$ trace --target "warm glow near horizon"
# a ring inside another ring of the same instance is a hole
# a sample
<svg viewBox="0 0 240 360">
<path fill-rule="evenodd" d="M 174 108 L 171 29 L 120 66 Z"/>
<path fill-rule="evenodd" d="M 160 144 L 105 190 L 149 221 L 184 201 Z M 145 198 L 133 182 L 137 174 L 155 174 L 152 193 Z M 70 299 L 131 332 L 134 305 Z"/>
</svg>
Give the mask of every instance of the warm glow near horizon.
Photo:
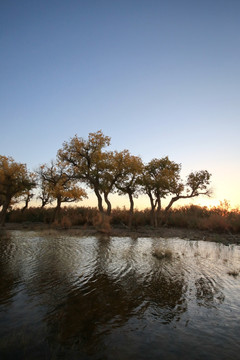
<svg viewBox="0 0 240 360">
<path fill-rule="evenodd" d="M 224 199 L 208 198 L 201 197 L 193 199 L 185 199 L 177 201 L 173 206 L 173 208 L 178 208 L 184 206 L 195 205 L 203 207 L 207 207 L 209 209 L 216 207 L 220 207 L 226 201 L 229 206 L 229 210 L 238 209 L 240 208 L 240 202 L 232 203 L 228 199 L 222 198 Z M 119 208 L 122 209 L 124 208 L 129 209 L 129 201 L 127 196 L 120 196 L 115 194 L 110 196 L 111 203 L 113 209 Z M 62 203 L 62 207 L 67 206 L 73 207 L 77 206 L 90 207 L 97 208 L 97 199 L 94 194 L 90 193 L 89 198 L 79 202 L 73 203 Z M 139 197 L 134 199 L 134 205 L 135 210 L 140 210 L 150 209 L 150 203 L 148 197 L 145 195 L 140 195 Z M 29 207 L 38 207 L 41 205 L 39 200 L 34 199 L 29 203 Z M 162 200 L 162 208 L 164 209 L 170 199 L 171 198 Z M 16 204 L 16 208 L 22 208 L 22 203 Z M 51 205 L 46 205 L 52 207 L 57 206 L 54 201 Z M 103 203 L 103 204 L 105 208 L 105 204 Z"/>
</svg>

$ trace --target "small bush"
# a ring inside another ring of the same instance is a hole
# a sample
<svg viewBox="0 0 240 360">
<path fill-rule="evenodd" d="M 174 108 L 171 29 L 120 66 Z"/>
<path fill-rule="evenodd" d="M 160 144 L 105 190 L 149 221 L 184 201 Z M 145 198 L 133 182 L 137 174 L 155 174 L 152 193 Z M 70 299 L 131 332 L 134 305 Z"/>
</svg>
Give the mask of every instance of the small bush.
<svg viewBox="0 0 240 360">
<path fill-rule="evenodd" d="M 158 259 L 160 260 L 165 259 L 171 260 L 173 256 L 173 254 L 171 250 L 167 249 L 156 248 L 153 252 L 152 255 Z"/>
<path fill-rule="evenodd" d="M 237 277 L 239 275 L 239 271 L 235 270 L 230 270 L 232 271 L 228 271 L 228 275 L 235 277 Z"/>
</svg>

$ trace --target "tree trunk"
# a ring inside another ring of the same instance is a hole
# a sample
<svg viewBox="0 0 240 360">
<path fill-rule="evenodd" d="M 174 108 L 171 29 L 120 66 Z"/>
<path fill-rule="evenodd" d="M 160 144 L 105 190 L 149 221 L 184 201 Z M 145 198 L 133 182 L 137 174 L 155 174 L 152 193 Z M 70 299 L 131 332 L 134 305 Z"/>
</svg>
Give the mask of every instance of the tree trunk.
<svg viewBox="0 0 240 360">
<path fill-rule="evenodd" d="M 161 221 L 160 217 L 161 213 L 161 199 L 159 195 L 156 200 L 157 207 L 156 218 L 155 223 L 156 221 L 156 226 L 157 226 L 161 225 Z"/>
<path fill-rule="evenodd" d="M 111 204 L 108 198 L 108 194 L 106 193 L 104 193 L 104 199 L 107 205 L 107 212 L 106 212 L 109 217 L 111 214 Z"/>
<path fill-rule="evenodd" d="M 30 201 L 31 197 L 32 196 L 28 195 L 25 201 L 25 205 L 24 206 L 21 210 L 22 214 L 28 207 L 28 205 Z"/>
<path fill-rule="evenodd" d="M 58 223 L 59 225 L 60 221 L 60 217 L 61 205 L 61 198 L 57 198 L 57 205 L 54 212 L 54 217 L 53 221 Z"/>
<path fill-rule="evenodd" d="M 42 203 L 41 204 L 41 209 L 42 209 L 48 204 L 49 200 L 49 198 L 45 199 L 41 199 Z"/>
<path fill-rule="evenodd" d="M 94 188 L 94 191 L 97 197 L 98 201 L 98 208 L 100 212 L 100 213 L 104 213 L 104 211 L 102 203 L 102 198 L 100 193 L 98 189 L 99 188 Z"/>
<path fill-rule="evenodd" d="M 174 203 L 180 199 L 185 199 L 195 197 L 191 195 L 187 195 L 183 196 L 179 195 L 174 197 L 173 197 L 170 201 L 168 205 L 166 207 L 164 211 L 164 219 L 167 223 L 169 217 L 169 213 L 168 212 L 170 208 L 171 208 Z"/>
<path fill-rule="evenodd" d="M 170 201 L 168 205 L 166 207 L 164 211 L 165 213 L 166 214 L 171 207 L 175 201 L 177 201 L 180 197 L 181 196 L 177 197 L 173 197 Z"/>
<path fill-rule="evenodd" d="M 0 226 L 2 226 L 2 228 L 5 224 L 5 222 L 7 211 L 11 201 L 11 198 L 7 198 L 4 202 L 2 206 L 2 210 L 0 214 Z"/>
<path fill-rule="evenodd" d="M 129 214 L 129 220 L 128 225 L 131 230 L 132 227 L 132 221 L 133 217 L 134 205 L 133 197 L 131 193 L 128 193 L 130 203 Z"/>
<path fill-rule="evenodd" d="M 154 200 L 151 193 L 149 191 L 148 195 L 150 200 L 151 208 L 151 213 L 150 211 L 151 218 L 151 226 L 156 227 L 155 213 L 155 209 L 156 205 L 154 202 Z"/>
</svg>

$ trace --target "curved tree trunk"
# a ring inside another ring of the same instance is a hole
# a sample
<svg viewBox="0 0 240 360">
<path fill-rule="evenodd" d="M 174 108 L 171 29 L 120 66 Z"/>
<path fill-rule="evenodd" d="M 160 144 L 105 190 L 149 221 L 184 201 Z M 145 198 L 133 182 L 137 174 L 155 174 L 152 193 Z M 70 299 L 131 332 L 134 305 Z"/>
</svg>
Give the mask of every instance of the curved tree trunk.
<svg viewBox="0 0 240 360">
<path fill-rule="evenodd" d="M 49 202 L 49 197 L 45 198 L 40 198 L 41 200 L 41 209 L 43 209 Z"/>
<path fill-rule="evenodd" d="M 107 211 L 106 212 L 109 217 L 111 214 L 111 204 L 108 198 L 108 194 L 106 193 L 104 193 L 104 199 L 107 205 Z"/>
<path fill-rule="evenodd" d="M 150 211 L 151 219 L 151 226 L 156 227 L 156 222 L 155 211 L 156 203 L 155 205 L 154 200 L 150 191 L 147 195 L 149 196 L 151 207 L 151 213 Z"/>
<path fill-rule="evenodd" d="M 22 206 L 21 213 L 23 213 L 28 207 L 28 203 L 27 201 L 23 207 Z"/>
<path fill-rule="evenodd" d="M 31 195 L 27 195 L 27 197 L 25 201 L 25 204 L 21 210 L 22 214 L 28 207 L 28 205 L 32 196 Z"/>
<path fill-rule="evenodd" d="M 0 215 L 0 226 L 4 226 L 5 224 L 5 222 L 7 211 L 9 207 L 11 200 L 11 198 L 8 198 L 4 201 Z"/>
<path fill-rule="evenodd" d="M 179 199 L 180 197 L 181 196 L 176 197 L 178 196 L 174 197 L 170 200 L 170 201 L 168 205 L 166 207 L 164 211 L 165 213 L 166 214 L 171 207 L 172 207 L 173 203 Z"/>
<path fill-rule="evenodd" d="M 104 212 L 102 201 L 102 198 L 100 193 L 98 189 L 98 187 L 97 189 L 95 186 L 94 191 L 97 197 L 98 203 L 98 208 L 101 213 L 105 213 Z"/>
<path fill-rule="evenodd" d="M 188 196 L 176 196 L 172 198 L 171 199 L 170 201 L 164 210 L 164 220 L 166 224 L 168 221 L 169 215 L 169 211 L 174 203 L 180 199 L 183 198 L 188 198 Z"/>
</svg>

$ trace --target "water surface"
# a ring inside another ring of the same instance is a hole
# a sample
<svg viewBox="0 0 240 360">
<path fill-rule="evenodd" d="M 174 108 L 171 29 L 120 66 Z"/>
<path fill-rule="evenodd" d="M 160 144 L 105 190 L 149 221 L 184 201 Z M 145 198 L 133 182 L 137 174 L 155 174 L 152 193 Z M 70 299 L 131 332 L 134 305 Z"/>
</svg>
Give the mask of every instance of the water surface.
<svg viewBox="0 0 240 360">
<path fill-rule="evenodd" d="M 240 349 L 240 275 L 240 247 L 236 245 L 226 246 L 221 244 L 176 239 L 155 239 L 143 238 L 135 240 L 128 238 L 85 238 L 54 234 L 49 235 L 44 233 L 12 231 L 9 239 L 0 239 L 0 359 L 187 359 L 235 359 L 239 357 Z M 158 248 L 171 251 L 173 257 L 160 260 L 151 254 Z"/>
</svg>

